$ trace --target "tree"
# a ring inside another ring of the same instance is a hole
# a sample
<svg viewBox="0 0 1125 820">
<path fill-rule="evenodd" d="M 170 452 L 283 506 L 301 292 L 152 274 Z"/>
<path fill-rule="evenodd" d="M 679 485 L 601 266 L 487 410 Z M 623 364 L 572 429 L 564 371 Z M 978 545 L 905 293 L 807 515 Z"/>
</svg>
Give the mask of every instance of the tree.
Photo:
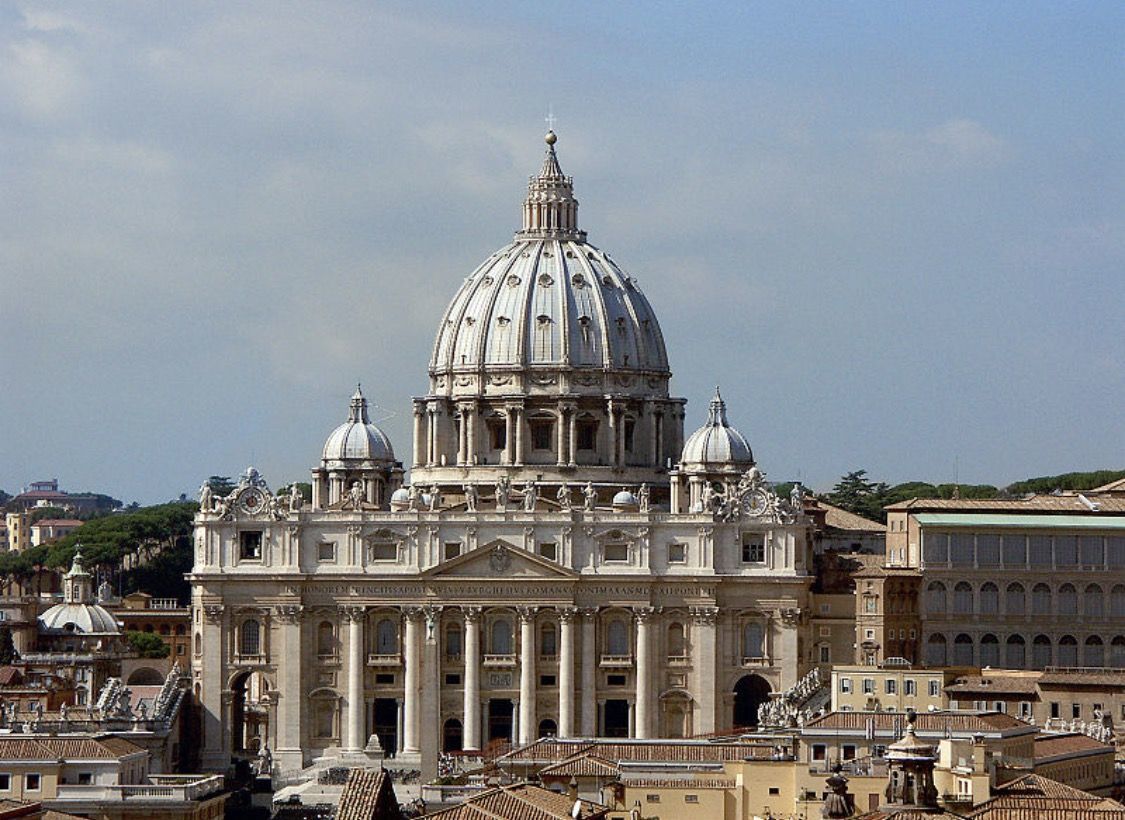
<svg viewBox="0 0 1125 820">
<path fill-rule="evenodd" d="M 135 631 L 127 631 L 125 635 L 126 640 L 130 646 L 141 658 L 166 658 L 170 653 L 170 647 L 160 636 L 154 633 Z"/>
<path fill-rule="evenodd" d="M 11 665 L 19 660 L 19 654 L 15 647 L 10 627 L 6 625 L 0 626 L 0 665 Z"/>
<path fill-rule="evenodd" d="M 885 482 L 876 483 L 868 480 L 864 468 L 844 475 L 825 499 L 831 504 L 874 521 L 882 521 L 886 518 L 882 509 L 885 505 L 889 489 Z"/>
<path fill-rule="evenodd" d="M 236 485 L 229 476 L 225 476 L 211 475 L 205 482 L 210 488 L 213 494 L 217 496 L 227 496 L 234 490 Z"/>
</svg>

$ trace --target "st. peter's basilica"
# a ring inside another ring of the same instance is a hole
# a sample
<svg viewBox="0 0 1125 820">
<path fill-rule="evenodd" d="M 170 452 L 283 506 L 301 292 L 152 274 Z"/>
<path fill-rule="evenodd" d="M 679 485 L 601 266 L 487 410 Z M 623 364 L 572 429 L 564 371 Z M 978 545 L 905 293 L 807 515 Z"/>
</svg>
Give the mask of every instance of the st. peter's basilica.
<svg viewBox="0 0 1125 820">
<path fill-rule="evenodd" d="M 530 179 L 519 232 L 465 278 L 439 322 L 429 367 L 429 392 L 413 402 L 414 438 L 408 477 L 387 436 L 369 420 L 367 400 L 357 388 L 342 424 L 330 433 L 313 474 L 311 504 L 292 487 L 273 492 L 252 468 L 228 497 L 203 490 L 195 537 L 193 679 L 204 713 L 203 766 L 220 770 L 235 756 L 265 748 L 283 773 L 325 758 L 355 760 L 381 753 L 432 771 L 438 753 L 545 736 L 684 737 L 752 725 L 768 694 L 794 685 L 803 673 L 811 540 L 798 489 L 781 499 L 770 488 L 716 390 L 702 425 L 684 440 L 685 399 L 669 395 L 671 374 L 661 327 L 637 280 L 579 231 L 572 179 L 562 173 L 550 131 L 542 168 Z"/>
</svg>

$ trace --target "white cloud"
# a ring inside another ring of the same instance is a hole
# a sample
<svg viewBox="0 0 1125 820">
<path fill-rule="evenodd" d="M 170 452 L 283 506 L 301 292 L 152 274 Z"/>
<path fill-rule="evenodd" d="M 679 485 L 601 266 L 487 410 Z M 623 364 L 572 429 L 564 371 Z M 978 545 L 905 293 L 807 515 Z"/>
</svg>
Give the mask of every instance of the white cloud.
<svg viewBox="0 0 1125 820">
<path fill-rule="evenodd" d="M 1011 150 L 1006 140 L 992 132 L 981 123 L 967 118 L 955 118 L 922 131 L 883 130 L 871 132 L 868 139 L 875 153 L 875 160 L 884 169 L 905 173 L 970 168 L 991 167 L 1006 160 Z"/>
<path fill-rule="evenodd" d="M 67 31 L 79 33 L 87 31 L 87 27 L 74 18 L 52 11 L 41 9 L 24 9 L 22 13 L 24 18 L 24 28 L 31 31 L 46 32 L 52 32 Z"/>
<path fill-rule="evenodd" d="M 71 59 L 62 52 L 36 40 L 29 40 L 8 44 L 0 71 L 0 94 L 13 98 L 26 115 L 34 119 L 49 119 L 57 117 L 69 109 L 79 95 L 83 83 Z"/>
</svg>

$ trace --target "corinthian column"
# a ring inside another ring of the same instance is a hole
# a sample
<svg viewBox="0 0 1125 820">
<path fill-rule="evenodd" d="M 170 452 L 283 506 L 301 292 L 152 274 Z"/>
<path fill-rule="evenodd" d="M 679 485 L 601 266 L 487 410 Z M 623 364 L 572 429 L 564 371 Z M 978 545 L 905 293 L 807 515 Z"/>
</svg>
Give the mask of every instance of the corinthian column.
<svg viewBox="0 0 1125 820">
<path fill-rule="evenodd" d="M 404 634 L 404 652 L 405 658 L 404 689 L 403 752 L 407 754 L 416 754 L 420 752 L 419 739 L 419 704 L 420 659 L 419 646 L 421 617 L 422 613 L 417 609 L 409 609 L 404 612 L 406 623 Z"/>
<path fill-rule="evenodd" d="M 581 685 L 582 698 L 581 734 L 585 737 L 594 737 L 597 731 L 596 669 L 597 665 L 596 646 L 597 608 L 582 609 Z"/>
<path fill-rule="evenodd" d="M 463 717 L 463 750 L 479 750 L 481 746 L 480 731 L 481 727 L 480 702 L 480 625 L 481 608 L 477 607 L 463 607 L 465 626 L 464 692 Z"/>
<path fill-rule="evenodd" d="M 574 732 L 574 620 L 577 612 L 571 608 L 564 608 L 559 613 L 561 629 L 561 643 L 559 661 L 559 714 L 558 737 L 563 738 L 573 737 Z"/>
<path fill-rule="evenodd" d="M 519 737 L 520 744 L 529 743 L 536 739 L 537 724 L 536 720 L 535 639 L 535 608 L 530 607 L 519 610 L 521 633 L 520 684 Z"/>
<path fill-rule="evenodd" d="M 365 712 L 363 677 L 364 666 L 363 649 L 363 638 L 365 611 L 363 607 L 343 607 L 341 613 L 349 624 L 347 658 L 347 705 L 346 728 L 343 747 L 345 751 L 360 751 L 364 748 L 366 740 L 364 736 Z"/>
<path fill-rule="evenodd" d="M 698 704 L 698 723 L 692 728 L 695 734 L 706 734 L 716 731 L 716 624 L 719 608 L 711 606 L 692 607 L 691 614 L 693 624 L 692 661 L 695 678 L 695 694 Z"/>
<path fill-rule="evenodd" d="M 651 648 L 651 624 L 655 615 L 655 609 L 651 607 L 643 607 L 635 610 L 637 629 L 636 640 L 637 644 L 635 734 L 637 738 L 644 739 L 652 736 L 651 716 L 654 712 L 652 684 L 653 673 L 650 656 Z"/>
<path fill-rule="evenodd" d="M 280 626 L 278 662 L 278 724 L 275 734 L 275 759 L 283 770 L 301 769 L 303 763 L 301 738 L 302 686 L 301 676 L 302 656 L 301 633 L 301 607 L 297 605 L 281 605 L 274 608 L 274 619 Z"/>
</svg>

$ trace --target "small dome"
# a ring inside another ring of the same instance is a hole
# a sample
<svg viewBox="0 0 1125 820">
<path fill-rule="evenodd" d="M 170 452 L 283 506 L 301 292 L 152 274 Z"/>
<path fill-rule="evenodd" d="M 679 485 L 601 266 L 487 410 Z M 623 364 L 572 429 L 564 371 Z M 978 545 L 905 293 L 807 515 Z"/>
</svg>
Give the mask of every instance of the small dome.
<svg viewBox="0 0 1125 820">
<path fill-rule="evenodd" d="M 737 430 L 728 424 L 724 402 L 717 387 L 715 395 L 710 404 L 708 421 L 688 438 L 682 452 L 681 461 L 683 465 L 710 465 L 746 467 L 755 464 L 750 446 L 744 436 Z"/>
<path fill-rule="evenodd" d="M 357 461 L 394 463 L 395 459 L 393 449 L 389 439 L 382 430 L 370 422 L 367 409 L 367 401 L 358 385 L 357 389 L 351 400 L 348 420 L 333 431 L 328 438 L 323 449 L 322 460 L 326 462 L 352 462 Z"/>
<path fill-rule="evenodd" d="M 40 631 L 57 634 L 69 633 L 84 634 L 119 634 L 120 631 L 116 619 L 107 610 L 97 604 L 62 603 L 51 607 L 38 617 Z"/>
<path fill-rule="evenodd" d="M 639 506 L 639 501 L 633 493 L 626 489 L 623 489 L 615 494 L 612 500 L 612 506 L 616 508 L 635 508 Z"/>
</svg>

